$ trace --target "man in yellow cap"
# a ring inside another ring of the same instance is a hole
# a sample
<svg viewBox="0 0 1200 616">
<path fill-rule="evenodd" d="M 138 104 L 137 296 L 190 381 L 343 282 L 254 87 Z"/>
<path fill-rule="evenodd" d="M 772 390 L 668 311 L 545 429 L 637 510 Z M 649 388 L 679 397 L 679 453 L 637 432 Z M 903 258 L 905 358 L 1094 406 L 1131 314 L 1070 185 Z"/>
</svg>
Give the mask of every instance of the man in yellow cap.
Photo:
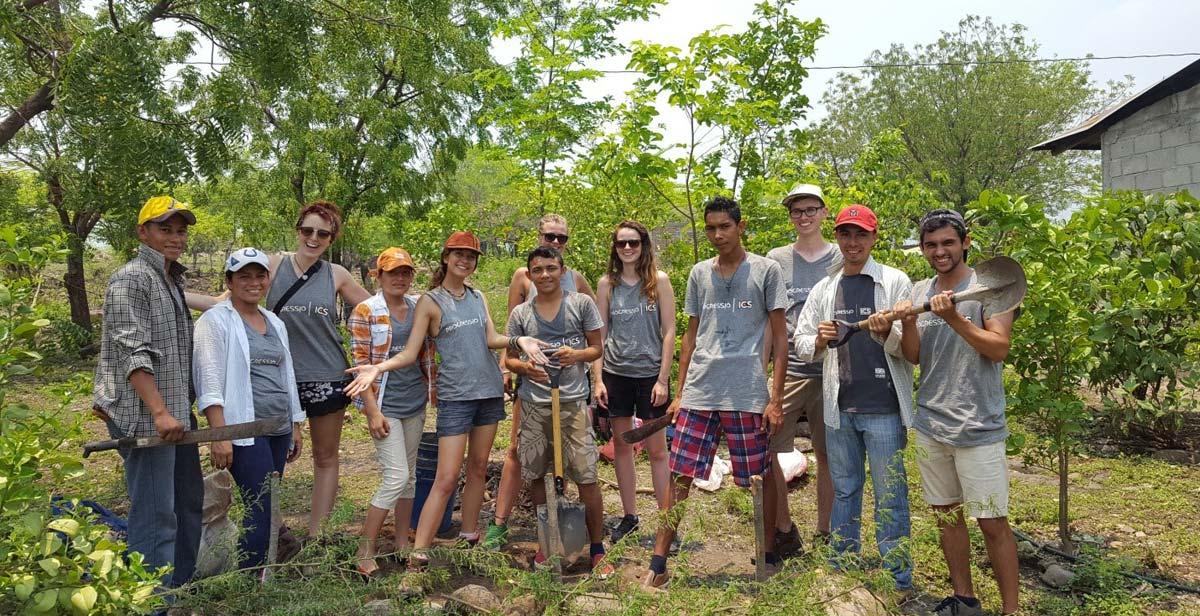
<svg viewBox="0 0 1200 616">
<path fill-rule="evenodd" d="M 156 435 L 168 441 L 176 441 L 197 424 L 190 408 L 194 399 L 191 375 L 192 320 L 184 298 L 183 274 L 186 268 L 177 262 L 187 246 L 188 228 L 197 221 L 189 206 L 166 195 L 150 198 L 139 211 L 137 232 L 140 243 L 137 255 L 111 276 L 105 295 L 100 356 L 94 380 L 94 414 L 104 419 L 113 438 Z M 164 586 L 177 586 L 187 582 L 193 575 L 200 537 L 203 496 L 202 473 L 196 444 L 121 450 L 130 501 L 128 543 L 130 550 L 143 553 L 148 569 L 173 564 L 173 573 L 162 581 Z"/>
</svg>

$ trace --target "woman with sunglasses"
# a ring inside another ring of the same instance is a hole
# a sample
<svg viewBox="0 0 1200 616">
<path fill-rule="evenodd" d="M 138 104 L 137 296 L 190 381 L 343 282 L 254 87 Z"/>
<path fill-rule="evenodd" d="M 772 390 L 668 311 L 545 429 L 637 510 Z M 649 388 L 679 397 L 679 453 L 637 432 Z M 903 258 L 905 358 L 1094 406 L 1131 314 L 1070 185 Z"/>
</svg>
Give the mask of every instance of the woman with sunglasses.
<svg viewBox="0 0 1200 616">
<path fill-rule="evenodd" d="M 438 464 L 434 484 L 423 506 L 419 520 L 413 552 L 409 557 L 409 569 L 420 570 L 429 562 L 423 551 L 430 547 L 446 504 L 457 484 L 465 455 L 467 459 L 467 478 L 462 497 L 462 529 L 460 538 L 469 545 L 479 541 L 478 523 L 483 497 L 486 469 L 498 422 L 505 417 L 502 381 L 496 357 L 490 350 L 510 348 L 528 354 L 535 363 L 544 364 L 548 361 L 541 349 L 544 344 L 531 337 L 511 338 L 496 332 L 483 293 L 468 285 L 466 280 L 476 270 L 481 253 L 478 240 L 470 232 L 454 232 L 444 244 L 439 268 L 434 275 L 430 291 L 418 300 L 410 334 L 404 350 L 377 364 L 355 366 L 347 371 L 356 376 L 345 392 L 352 397 L 367 391 L 381 374 L 410 366 L 416 361 L 426 335 L 434 339 L 440 360 L 437 372 L 437 431 L 439 439 Z"/>
<path fill-rule="evenodd" d="M 633 416 L 646 420 L 663 416 L 671 399 L 669 383 L 673 361 L 676 325 L 673 289 L 666 273 L 658 269 L 648 229 L 638 222 L 625 220 L 615 230 L 606 274 L 598 282 L 598 306 L 606 327 L 602 357 L 602 381 L 596 392 L 597 401 L 609 411 L 615 436 L 633 428 Z M 612 533 L 613 543 L 639 528 L 636 503 L 636 479 L 633 447 L 615 437 L 614 463 L 624 516 Z M 644 441 L 650 463 L 653 486 L 659 510 L 665 512 L 670 508 L 670 472 L 668 467 L 665 431 L 658 431 Z"/>
<path fill-rule="evenodd" d="M 512 378 L 502 359 L 500 367 L 504 379 L 513 394 L 512 421 L 509 444 L 497 492 L 494 516 L 487 529 L 483 547 L 496 550 L 507 542 L 509 533 L 507 522 L 524 483 L 521 477 L 521 468 L 517 453 L 518 427 L 520 422 L 521 400 L 516 396 L 517 380 Z M 558 214 L 551 213 L 541 217 L 538 227 L 538 244 L 565 253 L 569 239 L 566 219 Z M 531 299 L 538 293 L 528 273 L 528 268 L 523 266 L 515 271 L 510 283 L 507 308 L 510 315 L 517 306 Z M 596 300 L 595 295 L 585 276 L 579 272 L 565 267 L 560 281 L 563 292 L 580 292 Z M 594 376 L 599 371 L 591 371 Z"/>
</svg>

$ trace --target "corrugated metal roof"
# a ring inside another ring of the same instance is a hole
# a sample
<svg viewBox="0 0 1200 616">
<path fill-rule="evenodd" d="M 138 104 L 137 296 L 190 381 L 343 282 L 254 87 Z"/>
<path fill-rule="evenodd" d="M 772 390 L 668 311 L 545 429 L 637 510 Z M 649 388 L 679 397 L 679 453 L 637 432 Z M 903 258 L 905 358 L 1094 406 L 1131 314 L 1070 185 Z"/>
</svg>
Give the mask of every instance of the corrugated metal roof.
<svg viewBox="0 0 1200 616">
<path fill-rule="evenodd" d="M 1138 111 L 1166 97 L 1187 89 L 1200 83 L 1200 61 L 1199 59 L 1151 86 L 1090 117 L 1078 125 L 1062 133 L 1031 147 L 1030 150 L 1047 150 L 1056 155 L 1068 150 L 1100 150 L 1101 135 L 1107 128 Z"/>
</svg>

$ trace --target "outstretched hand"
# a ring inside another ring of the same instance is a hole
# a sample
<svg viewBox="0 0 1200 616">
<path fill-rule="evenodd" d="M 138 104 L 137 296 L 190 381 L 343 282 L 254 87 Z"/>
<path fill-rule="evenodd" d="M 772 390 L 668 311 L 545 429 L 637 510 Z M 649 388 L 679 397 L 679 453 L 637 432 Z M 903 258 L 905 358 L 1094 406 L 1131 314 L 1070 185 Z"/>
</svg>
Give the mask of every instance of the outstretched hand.
<svg viewBox="0 0 1200 616">
<path fill-rule="evenodd" d="M 379 368 L 374 365 L 364 365 L 348 368 L 345 373 L 354 375 L 354 380 L 343 389 L 346 396 L 352 398 L 365 391 L 373 384 L 380 374 Z"/>
</svg>

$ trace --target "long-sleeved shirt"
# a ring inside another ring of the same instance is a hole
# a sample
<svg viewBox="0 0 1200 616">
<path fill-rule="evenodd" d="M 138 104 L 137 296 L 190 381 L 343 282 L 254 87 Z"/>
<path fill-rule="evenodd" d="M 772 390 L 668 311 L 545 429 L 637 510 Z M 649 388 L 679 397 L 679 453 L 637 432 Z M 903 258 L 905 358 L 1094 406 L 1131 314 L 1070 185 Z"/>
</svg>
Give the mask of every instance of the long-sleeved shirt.
<svg viewBox="0 0 1200 616">
<path fill-rule="evenodd" d="M 251 380 L 249 344 L 242 318 L 229 300 L 224 300 L 205 312 L 196 323 L 193 369 L 197 396 L 197 408 L 202 411 L 214 405 L 221 405 L 226 425 L 252 422 L 256 418 Z M 300 405 L 286 328 L 277 316 L 262 308 L 258 308 L 284 345 L 283 366 L 289 398 L 289 406 L 292 423 L 304 422 L 306 416 Z M 246 446 L 253 445 L 254 438 L 233 440 L 233 445 Z"/>
<path fill-rule="evenodd" d="M 816 351 L 817 326 L 820 322 L 832 320 L 837 291 L 844 272 L 839 271 L 817 283 L 812 289 L 797 322 L 793 343 L 798 355 L 805 361 L 815 361 L 822 358 L 824 420 L 826 425 L 835 429 L 840 428 L 840 416 L 838 406 L 838 393 L 840 388 L 838 348 Z M 884 346 L 886 360 L 899 403 L 902 421 L 905 426 L 911 426 L 913 414 L 913 367 L 903 357 L 900 345 L 902 330 L 901 321 L 895 321 L 889 336 L 885 339 L 871 332 L 871 337 Z M 887 310 L 903 299 L 910 299 L 912 284 L 908 276 L 899 270 L 879 263 L 869 257 L 861 273 L 874 280 L 874 295 L 876 310 Z"/>
<path fill-rule="evenodd" d="M 111 276 L 104 300 L 100 355 L 94 375 L 93 405 L 106 413 L 126 436 L 152 436 L 157 434 L 151 414 L 128 380 L 135 370 L 142 370 L 151 374 L 170 414 L 185 426 L 189 425 L 194 390 L 191 381 L 192 319 L 184 300 L 183 277 L 186 268 L 175 261 L 168 265 L 163 254 L 142 243 L 136 256 Z"/>
</svg>

